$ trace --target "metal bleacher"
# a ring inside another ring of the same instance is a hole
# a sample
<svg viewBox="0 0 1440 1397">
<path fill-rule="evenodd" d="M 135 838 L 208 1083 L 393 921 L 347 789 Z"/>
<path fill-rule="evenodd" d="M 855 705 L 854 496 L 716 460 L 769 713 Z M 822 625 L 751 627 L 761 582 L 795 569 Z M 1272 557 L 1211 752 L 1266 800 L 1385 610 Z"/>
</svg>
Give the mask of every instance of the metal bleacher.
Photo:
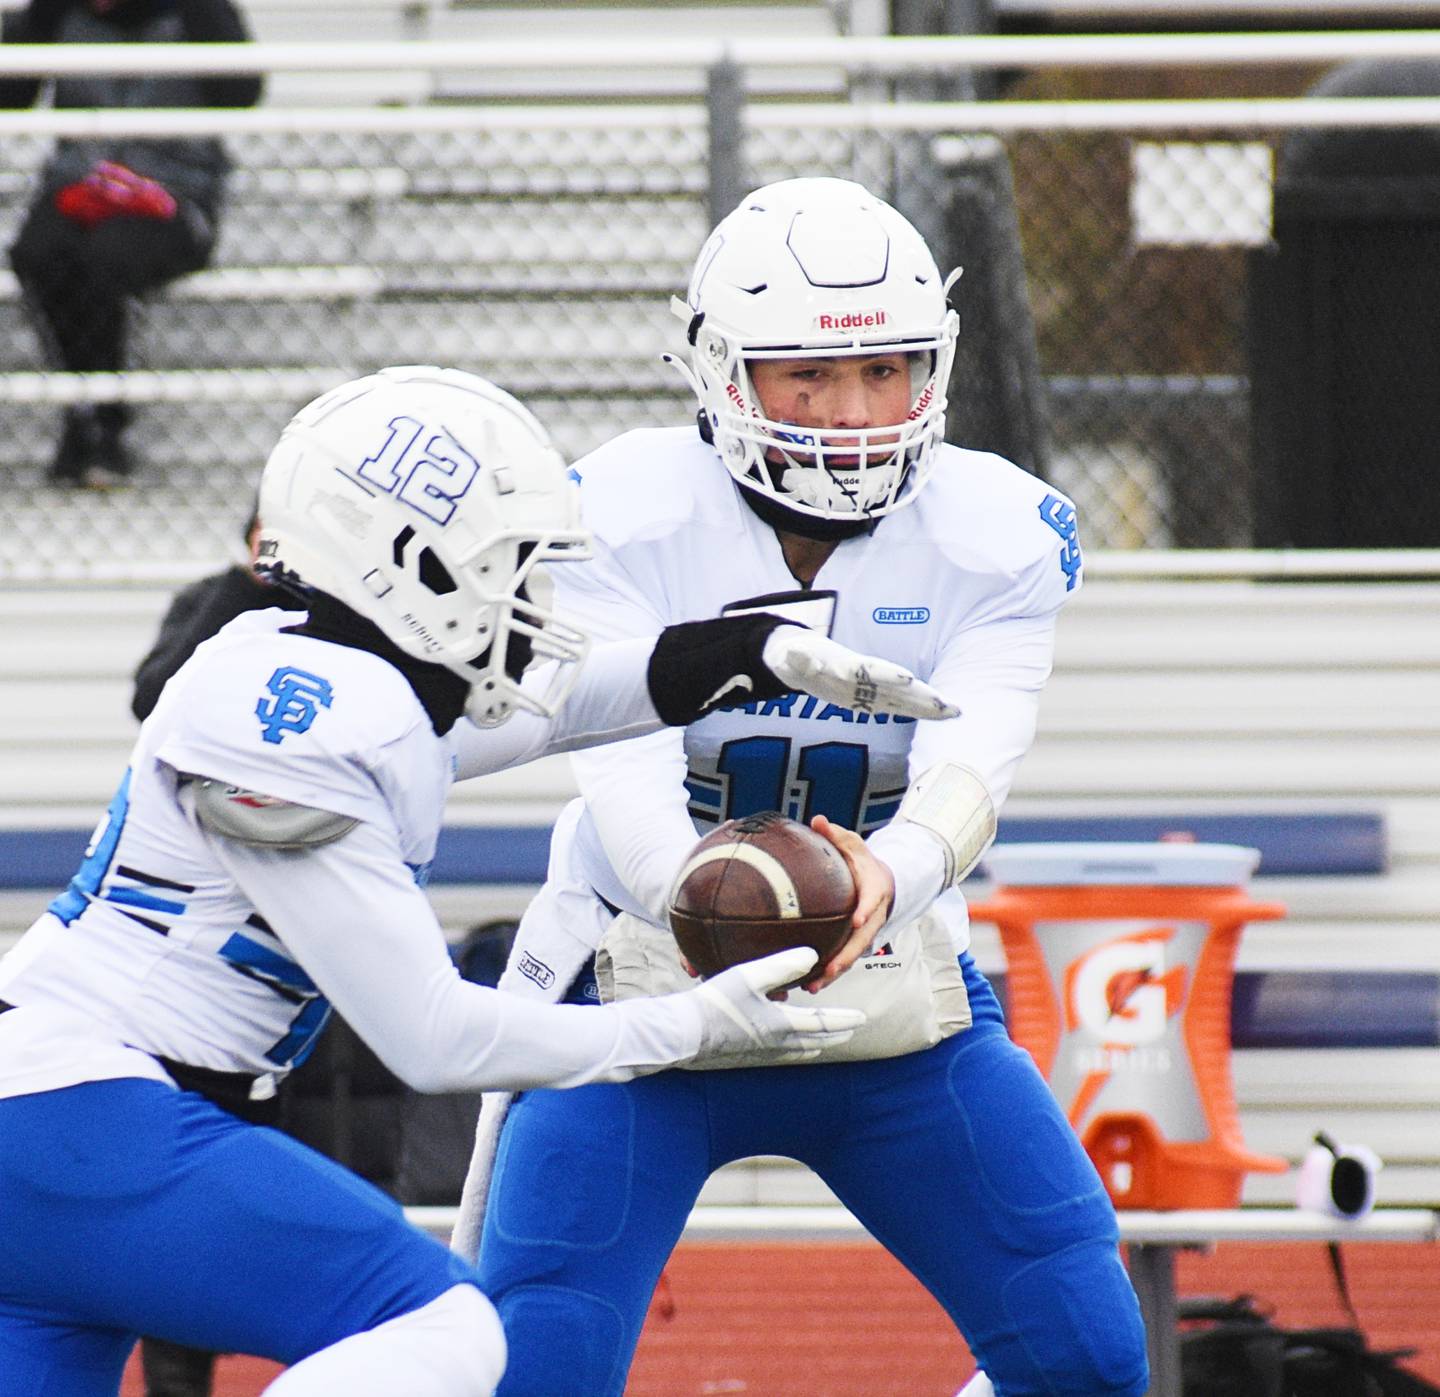
<svg viewBox="0 0 1440 1397">
<path fill-rule="evenodd" d="M 0 443 L 0 463 L 16 484 L 16 535 L 37 540 L 39 548 L 0 545 L 0 577 L 193 575 L 220 556 L 244 513 L 253 477 L 284 421 L 308 398 L 357 373 L 395 362 L 443 362 L 476 369 L 523 396 L 572 457 L 628 425 L 675 420 L 687 400 L 682 383 L 658 358 L 676 339 L 667 298 L 682 287 L 708 223 L 704 123 L 668 123 L 658 108 L 654 130 L 616 135 L 575 120 L 441 134 L 231 134 L 225 138 L 235 163 L 214 264 L 143 300 L 135 314 L 125 398 L 137 407 L 130 439 L 141 466 L 134 496 L 118 508 L 123 518 L 152 520 L 149 530 L 107 530 L 94 549 L 49 552 L 50 539 L 87 540 L 111 508 L 42 487 L 61 404 L 106 396 L 107 382 L 45 373 L 39 345 L 9 272 L 0 272 L 0 400 L 14 429 Z M 615 7 L 580 4 L 546 8 L 461 4 L 448 0 L 371 0 L 359 7 L 320 0 L 250 0 L 246 10 L 258 41 L 291 41 L 522 38 L 562 24 L 569 38 L 621 35 L 662 12 L 666 32 L 834 33 L 833 14 L 824 4 Z M 386 73 L 277 72 L 268 76 L 265 106 L 304 111 L 346 104 L 373 110 L 463 104 L 478 82 L 469 74 L 397 69 Z M 0 164 L 0 243 L 13 240 L 48 139 L 11 141 Z M 564 95 L 555 76 L 538 69 L 506 71 L 502 97 L 554 103 Z M 704 82 L 699 69 L 669 78 L 694 95 Z M 622 91 L 635 75 L 609 74 Z"/>
</svg>

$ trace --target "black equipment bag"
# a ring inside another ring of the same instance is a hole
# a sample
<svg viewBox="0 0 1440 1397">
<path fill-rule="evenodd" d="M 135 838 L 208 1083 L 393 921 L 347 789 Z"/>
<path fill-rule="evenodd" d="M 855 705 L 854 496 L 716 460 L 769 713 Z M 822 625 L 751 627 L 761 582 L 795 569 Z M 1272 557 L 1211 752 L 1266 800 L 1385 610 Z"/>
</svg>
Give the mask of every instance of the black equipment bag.
<svg viewBox="0 0 1440 1397">
<path fill-rule="evenodd" d="M 1180 1302 L 1182 1391 L 1185 1397 L 1440 1397 L 1440 1389 L 1404 1369 L 1398 1362 L 1414 1350 L 1371 1352 L 1359 1328 L 1281 1329 L 1256 1307 L 1254 1296 L 1241 1295 L 1233 1299 L 1199 1299 Z"/>
</svg>

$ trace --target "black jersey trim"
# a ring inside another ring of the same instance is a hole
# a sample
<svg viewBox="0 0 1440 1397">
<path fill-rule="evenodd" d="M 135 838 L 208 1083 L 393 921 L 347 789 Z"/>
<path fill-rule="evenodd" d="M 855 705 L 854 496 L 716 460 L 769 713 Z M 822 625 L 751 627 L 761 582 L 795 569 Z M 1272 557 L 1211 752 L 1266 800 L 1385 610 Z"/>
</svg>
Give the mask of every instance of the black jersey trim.
<svg viewBox="0 0 1440 1397">
<path fill-rule="evenodd" d="M 148 886 L 164 888 L 185 893 L 195 893 L 195 886 L 149 874 L 125 865 L 117 865 L 116 872 L 121 876 L 129 878 Z"/>
</svg>

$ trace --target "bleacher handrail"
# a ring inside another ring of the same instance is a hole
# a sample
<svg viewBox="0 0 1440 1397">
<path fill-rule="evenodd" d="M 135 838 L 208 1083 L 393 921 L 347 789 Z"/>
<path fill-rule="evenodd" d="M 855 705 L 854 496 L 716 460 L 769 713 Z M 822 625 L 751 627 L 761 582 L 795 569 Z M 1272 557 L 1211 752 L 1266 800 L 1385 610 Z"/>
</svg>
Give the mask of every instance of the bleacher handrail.
<svg viewBox="0 0 1440 1397">
<path fill-rule="evenodd" d="M 746 107 L 745 118 L 751 129 L 817 129 L 935 134 L 951 132 L 1217 130 L 1413 127 L 1440 124 L 1440 97 L 1179 99 L 1003 102 L 959 102 L 753 103 Z"/>
<path fill-rule="evenodd" d="M 1440 550 L 1408 549 L 1299 550 L 1199 549 L 1091 549 L 1084 554 L 1087 577 L 1112 581 L 1261 582 L 1278 580 L 1424 582 L 1440 579 Z M 311 369 L 183 371 L 171 373 L 136 371 L 112 375 L 73 375 L 61 380 L 63 387 L 48 386 L 42 374 L 9 374 L 0 385 L 0 402 L 59 403 L 112 400 L 118 395 L 132 402 L 263 400 L 285 395 L 301 401 L 353 376 L 355 368 L 328 366 Z M 175 587 L 191 580 L 206 569 L 197 563 L 125 560 L 92 562 L 82 573 L 67 575 L 48 568 L 30 573 L 11 567 L 6 580 L 12 592 L 27 586 L 57 592 L 83 592 L 97 587 L 142 590 L 158 586 Z"/>
<path fill-rule="evenodd" d="M 1268 98 L 988 102 L 750 103 L 742 111 L 751 129 L 908 131 L 918 134 L 1063 130 L 1223 130 L 1412 127 L 1440 124 L 1440 97 Z M 0 138 L 22 136 L 67 138 L 343 134 L 410 134 L 482 131 L 652 130 L 658 126 L 701 129 L 707 122 L 702 104 L 585 106 L 551 104 L 396 107 L 81 109 L 0 112 Z"/>
<path fill-rule="evenodd" d="M 1089 550 L 1086 555 L 1086 574 L 1113 579 L 1183 579 L 1188 580 L 1440 578 L 1440 549 L 1236 549 L 1181 549 Z"/>
<path fill-rule="evenodd" d="M 1224 16 L 1239 21 L 1253 22 L 1300 14 L 1312 22 L 1317 16 L 1332 15 L 1353 23 L 1356 13 L 1415 16 L 1417 8 L 1415 0 L 1337 0 L 991 0 L 996 16 L 1026 15 L 1056 20 L 1083 20 L 1088 23 L 1180 21 L 1190 25 Z"/>
<path fill-rule="evenodd" d="M 353 134 L 392 135 L 462 133 L 479 130 L 550 131 L 574 130 L 578 123 L 609 130 L 649 130 L 659 126 L 703 128 L 707 116 L 701 104 L 625 105 L 578 108 L 572 105 L 505 105 L 489 106 L 370 107 L 360 106 L 230 109 L 209 108 L 51 109 L 0 112 L 0 137 L 24 135 L 85 138 L 95 136 L 130 137 Z"/>
<path fill-rule="evenodd" d="M 620 40 L 597 37 L 572 42 L 415 40 L 403 42 L 263 42 L 238 44 L 6 45 L 0 48 L 0 75 L 37 77 L 83 74 L 219 74 L 294 72 L 427 72 L 545 70 L 550 72 L 610 69 L 668 71 L 678 68 L 708 68 L 725 61 L 750 69 L 806 71 L 839 68 L 872 76 L 894 76 L 956 68 L 1189 66 L 1200 64 L 1245 66 L 1335 62 L 1364 58 L 1418 59 L 1440 57 L 1440 29 L 1372 30 L 1107 35 L 1101 34 L 1047 36 L 920 36 Z"/>
</svg>

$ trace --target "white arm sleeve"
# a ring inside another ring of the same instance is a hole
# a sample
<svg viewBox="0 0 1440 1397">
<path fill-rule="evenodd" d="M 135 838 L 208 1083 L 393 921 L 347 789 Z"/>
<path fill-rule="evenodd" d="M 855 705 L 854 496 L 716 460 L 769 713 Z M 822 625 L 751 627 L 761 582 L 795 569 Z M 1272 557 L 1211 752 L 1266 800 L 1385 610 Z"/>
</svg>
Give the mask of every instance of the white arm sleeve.
<svg viewBox="0 0 1440 1397">
<path fill-rule="evenodd" d="M 916 724 L 909 762 L 911 780 L 940 763 L 952 763 L 970 768 L 984 781 L 997 812 L 1008 794 L 1018 766 L 1034 739 L 1040 694 L 1052 669 L 1056 617 L 1049 615 L 992 620 L 958 633 L 927 681 L 944 693 L 955 695 L 963 708 L 960 717 L 942 722 Z M 898 819 L 869 837 L 870 850 L 890 867 L 896 882 L 896 897 L 890 920 L 898 925 L 917 917 L 943 889 L 947 854 L 934 834 L 918 825 Z"/>
<path fill-rule="evenodd" d="M 648 665 L 655 641 L 645 637 L 596 645 L 583 662 L 576 684 L 553 720 L 518 712 L 497 728 L 482 729 L 462 718 L 448 737 L 456 760 L 455 779 L 460 780 L 505 769 L 547 755 L 566 752 L 656 731 L 662 727 L 648 689 Z M 544 669 L 526 678 L 544 688 Z"/>
<path fill-rule="evenodd" d="M 673 879 L 698 838 L 688 812 L 683 729 L 668 728 L 620 745 L 572 754 L 572 768 L 606 854 L 618 878 L 656 925 L 666 925 L 668 897 Z M 655 636 L 665 625 L 681 618 L 661 614 L 655 604 L 663 598 L 649 596 L 602 540 L 596 538 L 592 562 L 570 569 L 555 568 L 556 604 L 599 636 Z"/>
<path fill-rule="evenodd" d="M 596 1081 L 617 1081 L 690 1059 L 701 1045 L 702 1015 L 692 996 L 671 996 L 603 1007 L 542 1005 L 463 981 L 450 959 L 440 927 L 424 894 L 414 885 L 390 831 L 362 823 L 334 844 L 298 852 L 256 849 L 213 835 L 206 836 L 217 857 L 335 1008 L 396 1075 L 420 1091 L 569 1087 Z"/>
<path fill-rule="evenodd" d="M 667 926 L 669 894 L 676 875 L 699 838 L 688 811 L 688 793 L 684 783 L 687 769 L 682 729 L 666 729 L 649 737 L 573 755 L 572 768 L 606 854 L 616 875 L 654 923 Z"/>
</svg>

